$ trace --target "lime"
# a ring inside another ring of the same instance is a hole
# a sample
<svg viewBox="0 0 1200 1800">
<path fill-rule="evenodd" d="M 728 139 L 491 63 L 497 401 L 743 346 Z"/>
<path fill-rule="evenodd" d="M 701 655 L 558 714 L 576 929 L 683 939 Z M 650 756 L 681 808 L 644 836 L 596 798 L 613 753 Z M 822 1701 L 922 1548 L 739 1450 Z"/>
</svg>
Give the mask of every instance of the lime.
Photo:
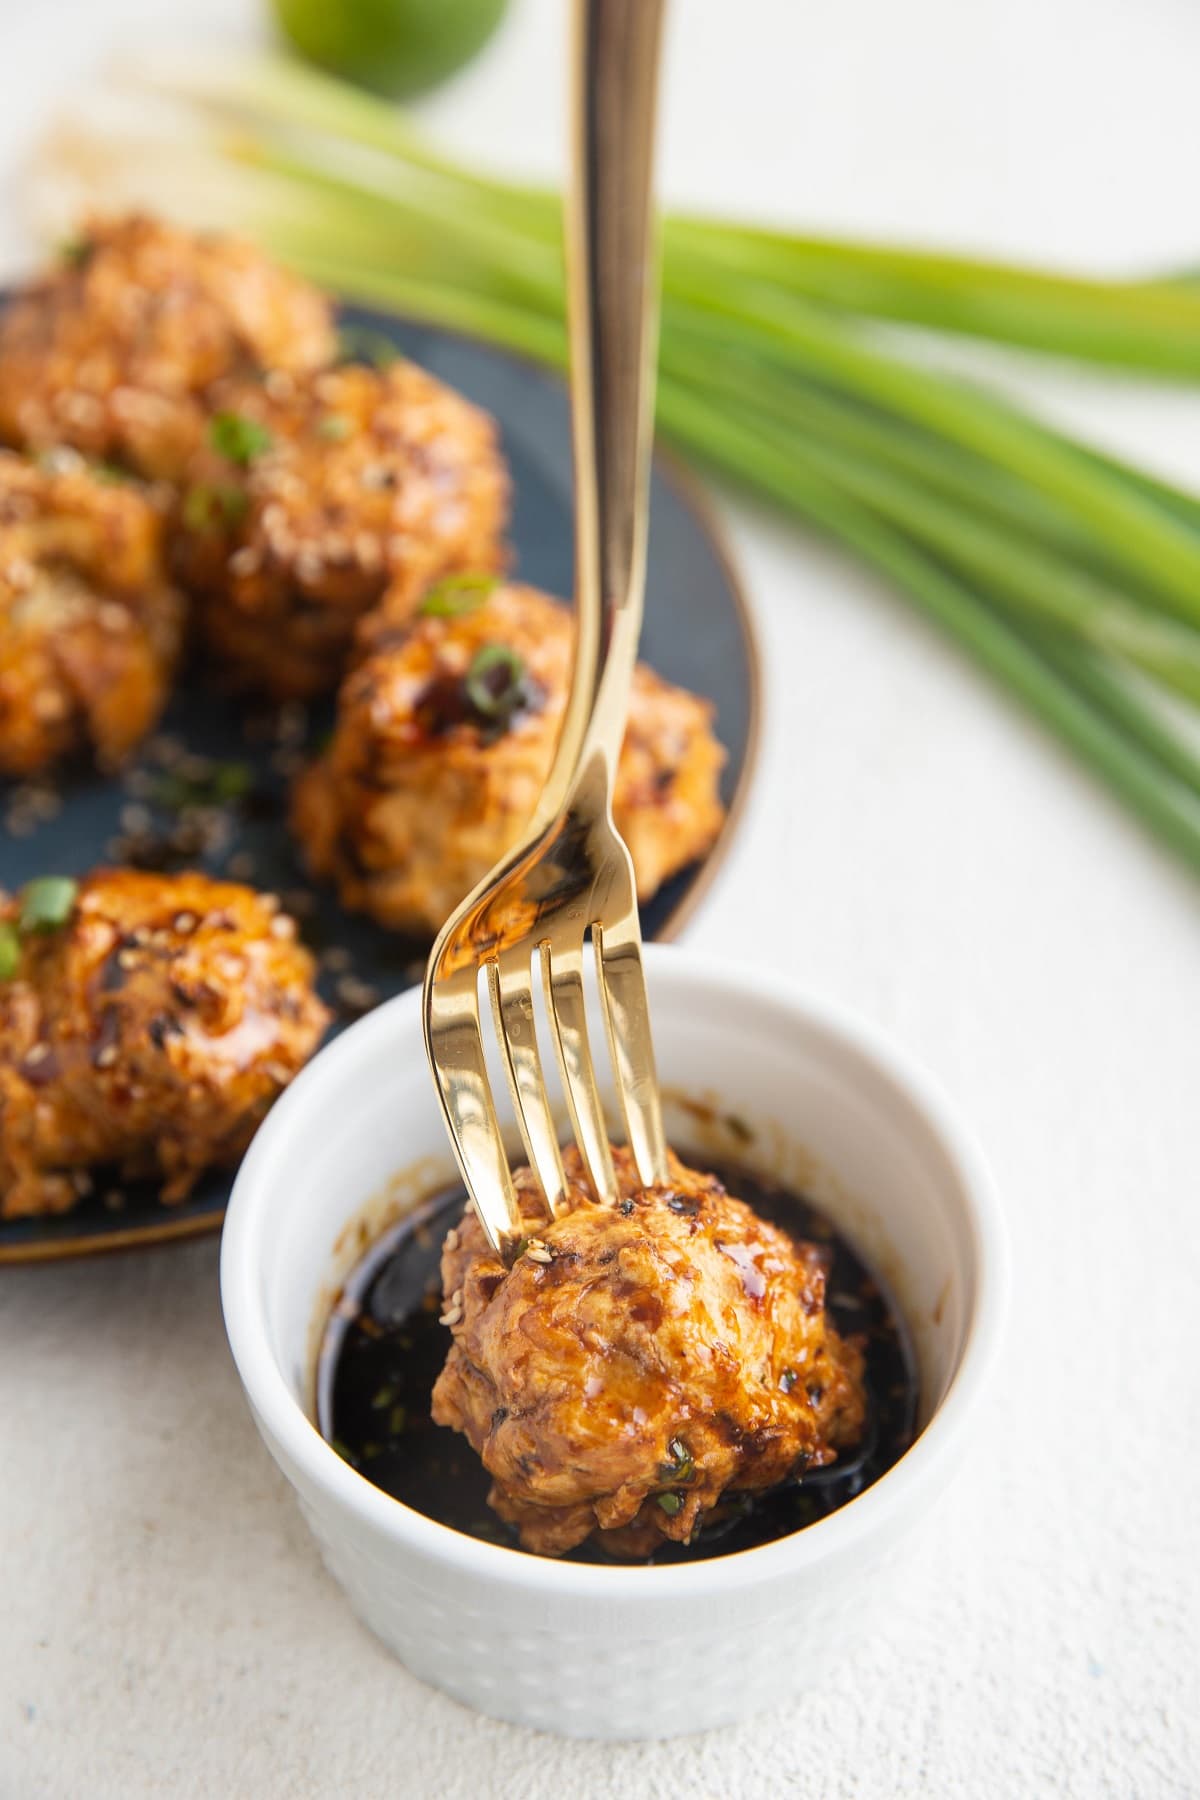
<svg viewBox="0 0 1200 1800">
<path fill-rule="evenodd" d="M 405 97 L 432 88 L 470 60 L 490 37 L 505 11 L 507 0 L 272 0 L 275 15 L 286 37 L 304 57 L 323 68 L 380 93 Z"/>
</svg>

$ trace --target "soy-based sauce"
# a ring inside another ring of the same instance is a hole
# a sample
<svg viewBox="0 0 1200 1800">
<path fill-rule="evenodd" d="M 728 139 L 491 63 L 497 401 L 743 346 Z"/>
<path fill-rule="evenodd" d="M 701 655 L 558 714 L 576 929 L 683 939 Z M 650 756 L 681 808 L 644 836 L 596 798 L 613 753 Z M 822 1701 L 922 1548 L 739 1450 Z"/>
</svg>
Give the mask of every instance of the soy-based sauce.
<svg viewBox="0 0 1200 1800">
<path fill-rule="evenodd" d="M 486 1505 L 491 1478 L 463 1436 L 430 1420 L 430 1396 L 452 1340 L 449 1328 L 441 1325 L 440 1256 L 443 1237 L 464 1211 L 465 1191 L 459 1186 L 434 1196 L 380 1239 L 351 1274 L 327 1325 L 318 1367 L 318 1419 L 323 1435 L 365 1478 L 414 1509 L 468 1535 L 520 1549 L 516 1535 Z M 868 1411 L 863 1440 L 834 1463 L 784 1487 L 731 1502 L 725 1517 L 700 1532 L 688 1546 L 665 1541 L 646 1562 L 661 1565 L 732 1553 L 770 1542 L 833 1512 L 865 1490 L 898 1460 L 914 1439 L 918 1388 L 914 1359 L 904 1326 L 864 1264 L 809 1201 L 763 1183 L 740 1169 L 718 1168 L 713 1173 L 762 1217 L 798 1238 L 821 1243 L 828 1257 L 827 1307 L 841 1334 L 864 1341 Z M 614 1560 L 588 1543 L 570 1552 L 566 1560 L 597 1563 Z"/>
</svg>

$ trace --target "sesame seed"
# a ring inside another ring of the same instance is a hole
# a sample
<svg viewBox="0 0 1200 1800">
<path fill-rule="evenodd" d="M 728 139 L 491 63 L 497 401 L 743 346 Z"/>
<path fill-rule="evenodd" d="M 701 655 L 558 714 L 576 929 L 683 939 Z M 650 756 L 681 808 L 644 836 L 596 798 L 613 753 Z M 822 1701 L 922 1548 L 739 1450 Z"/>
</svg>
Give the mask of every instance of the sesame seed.
<svg viewBox="0 0 1200 1800">
<path fill-rule="evenodd" d="M 295 926 L 293 921 L 284 914 L 278 914 L 270 920 L 270 932 L 274 937 L 284 940 L 295 939 Z"/>
<path fill-rule="evenodd" d="M 24 1059 L 28 1065 L 35 1066 L 44 1061 L 50 1055 L 50 1047 L 44 1043 L 37 1043 L 30 1048 Z"/>
<path fill-rule="evenodd" d="M 116 1063 L 118 1055 L 117 1046 L 110 1044 L 101 1048 L 96 1054 L 94 1059 L 95 1065 L 99 1068 L 107 1068 L 112 1066 Z"/>
<path fill-rule="evenodd" d="M 302 742 L 306 734 L 308 721 L 307 709 L 301 702 L 286 702 L 279 710 L 275 723 L 275 734 L 277 743 L 294 745 Z"/>
<path fill-rule="evenodd" d="M 181 935 L 189 935 L 195 930 L 198 923 L 197 915 L 191 912 L 183 911 L 176 915 L 173 922 L 174 930 Z"/>
<path fill-rule="evenodd" d="M 244 545 L 237 549 L 229 559 L 229 572 L 236 577 L 245 577 L 256 573 L 261 565 L 261 553 L 254 545 Z"/>
<path fill-rule="evenodd" d="M 47 820 L 57 816 L 62 807 L 62 798 L 53 788 L 34 789 L 29 796 L 29 809 L 40 819 Z"/>
<path fill-rule="evenodd" d="M 97 619 L 104 630 L 111 632 L 124 632 L 130 630 L 132 623 L 131 616 L 125 607 L 116 602 L 109 601 L 101 604 L 97 611 Z"/>
<path fill-rule="evenodd" d="M 88 1171 L 80 1169 L 73 1172 L 71 1179 L 71 1185 L 78 1196 L 83 1197 L 91 1192 L 94 1184 L 92 1176 Z"/>
<path fill-rule="evenodd" d="M 525 1252 L 527 1258 L 532 1262 L 543 1265 L 549 1265 L 553 1260 L 553 1254 L 549 1247 L 540 1239 L 530 1239 Z"/>
<path fill-rule="evenodd" d="M 125 970 L 131 970 L 138 967 L 141 960 L 135 950 L 125 949 L 118 953 L 117 960 L 118 966 Z"/>
<path fill-rule="evenodd" d="M 439 1316 L 439 1323 L 445 1326 L 452 1327 L 460 1322 L 463 1317 L 463 1311 L 461 1305 L 452 1304 L 449 1308 Z"/>
<path fill-rule="evenodd" d="M 170 734 L 160 733 L 151 738 L 146 747 L 150 758 L 165 768 L 172 768 L 178 765 L 186 751 L 180 739 Z"/>
<path fill-rule="evenodd" d="M 451 1252 L 459 1247 L 459 1231 L 457 1227 L 451 1227 L 447 1233 L 444 1242 L 444 1249 Z"/>
</svg>

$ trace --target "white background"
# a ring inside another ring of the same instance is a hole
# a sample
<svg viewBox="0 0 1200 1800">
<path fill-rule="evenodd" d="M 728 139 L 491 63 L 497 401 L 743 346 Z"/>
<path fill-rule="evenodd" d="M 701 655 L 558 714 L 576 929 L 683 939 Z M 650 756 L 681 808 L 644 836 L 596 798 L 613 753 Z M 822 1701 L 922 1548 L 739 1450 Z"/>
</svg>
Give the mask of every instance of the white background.
<svg viewBox="0 0 1200 1800">
<path fill-rule="evenodd" d="M 730 522 L 755 606 L 767 668 L 767 729 L 755 803 L 726 874 L 691 932 L 694 944 L 790 972 L 871 1014 L 925 1057 L 972 1117 L 994 1161 L 1011 1217 L 1017 1279 L 1007 1354 L 975 1451 L 886 1630 L 859 1659 L 789 1710 L 741 1729 L 663 1746 L 567 1746 L 478 1719 L 417 1684 L 350 1620 L 243 1409 L 220 1326 L 214 1243 L 71 1267 L 0 1272 L 0 1793 L 4 1800 L 149 1795 L 657 1796 L 1166 1795 L 1200 1794 L 1200 1380 L 1200 1147 L 1197 890 L 1058 750 L 875 581 L 777 523 L 731 508 Z M 736 0 L 675 0 L 664 174 L 671 197 L 850 232 L 919 239 L 1110 270 L 1200 261 L 1200 12 L 1187 0 Z M 253 33 L 253 0 L 0 0 L 0 250 L 6 270 L 27 258 L 19 169 L 33 136 L 110 49 L 152 31 L 207 39 Z M 516 0 L 510 26 L 472 72 L 428 110 L 432 126 L 466 151 L 516 169 L 554 169 L 560 140 L 562 0 Z M 1095 381 L 1025 364 L 1022 386 L 1064 416 L 1200 486 L 1200 396 Z"/>
</svg>

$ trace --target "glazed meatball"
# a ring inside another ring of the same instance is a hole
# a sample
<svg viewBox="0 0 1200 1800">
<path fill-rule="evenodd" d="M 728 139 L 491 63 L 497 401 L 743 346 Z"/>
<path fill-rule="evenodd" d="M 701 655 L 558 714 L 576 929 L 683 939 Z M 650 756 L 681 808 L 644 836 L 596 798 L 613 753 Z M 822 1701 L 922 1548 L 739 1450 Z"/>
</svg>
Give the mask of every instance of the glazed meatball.
<svg viewBox="0 0 1200 1800">
<path fill-rule="evenodd" d="M 522 834 L 539 800 L 554 752 L 569 684 L 573 639 L 572 617 L 562 605 L 528 586 L 497 585 L 471 606 L 472 590 L 446 582 L 424 604 L 442 609 L 395 626 L 388 611 L 365 623 L 365 659 L 347 677 L 340 694 L 336 729 L 328 749 L 297 783 L 292 820 L 314 874 L 334 879 L 343 903 L 397 929 L 429 935 Z M 614 799 L 615 822 L 631 848 L 641 898 L 711 847 L 724 818 L 717 782 L 725 754 L 713 734 L 711 706 L 638 666 Z"/>
<path fill-rule="evenodd" d="M 329 303 L 317 290 L 278 268 L 252 246 L 234 237 L 192 233 L 139 215 L 91 225 L 63 263 L 23 290 L 0 317 L 0 439 L 28 449 L 67 443 L 90 455 L 115 460 L 150 478 L 176 478 L 207 426 L 203 396 L 222 377 L 270 369 L 305 371 L 329 362 L 337 351 Z"/>
<path fill-rule="evenodd" d="M 531 1551 L 559 1555 L 592 1535 L 612 1554 L 646 1556 L 663 1537 L 685 1542 L 729 1497 L 767 1489 L 831 1461 L 862 1434 L 865 1412 L 862 1351 L 838 1335 L 824 1308 L 825 1271 L 821 1251 L 766 1223 L 712 1177 L 687 1168 L 672 1154 L 665 1186 L 642 1189 L 629 1151 L 614 1151 L 619 1195 L 614 1205 L 597 1204 L 585 1184 L 577 1149 L 565 1154 L 569 1186 L 562 1212 L 550 1223 L 531 1171 L 516 1175 L 517 1196 L 530 1234 L 510 1268 L 493 1254 L 472 1209 L 446 1239 L 441 1276 L 453 1344 L 433 1392 L 433 1420 L 463 1432 L 493 1478 L 489 1502 Z"/>
<path fill-rule="evenodd" d="M 182 601 L 163 575 L 161 514 L 132 485 L 103 480 L 70 451 L 54 453 L 35 464 L 8 452 L 0 452 L 0 773 L 28 777 L 69 755 L 89 750 L 106 766 L 118 762 L 151 729 L 162 711 L 180 645 L 183 618 Z"/>
<path fill-rule="evenodd" d="M 201 598 L 201 624 L 215 656 L 236 680 L 281 698 L 302 697 L 335 687 L 345 666 L 356 622 L 390 587 L 393 606 L 409 610 L 429 582 L 448 570 L 498 567 L 508 506 L 508 479 L 491 419 L 411 362 L 397 362 L 383 371 L 352 365 L 301 379 L 274 374 L 262 385 L 231 384 L 218 391 L 207 441 L 188 466 L 175 565 L 185 585 Z"/>
<path fill-rule="evenodd" d="M 82 881 L 69 906 L 39 928 L 27 915 L 47 883 L 35 884 L 0 909 L 8 978 L 0 982 L 0 1216 L 65 1211 L 91 1184 L 90 1170 L 101 1166 L 123 1178 L 153 1178 L 167 1203 L 181 1201 L 205 1168 L 238 1159 L 272 1102 L 314 1051 L 328 1018 L 313 990 L 313 964 L 273 897 L 198 874 L 164 876 L 102 869 Z"/>
</svg>

